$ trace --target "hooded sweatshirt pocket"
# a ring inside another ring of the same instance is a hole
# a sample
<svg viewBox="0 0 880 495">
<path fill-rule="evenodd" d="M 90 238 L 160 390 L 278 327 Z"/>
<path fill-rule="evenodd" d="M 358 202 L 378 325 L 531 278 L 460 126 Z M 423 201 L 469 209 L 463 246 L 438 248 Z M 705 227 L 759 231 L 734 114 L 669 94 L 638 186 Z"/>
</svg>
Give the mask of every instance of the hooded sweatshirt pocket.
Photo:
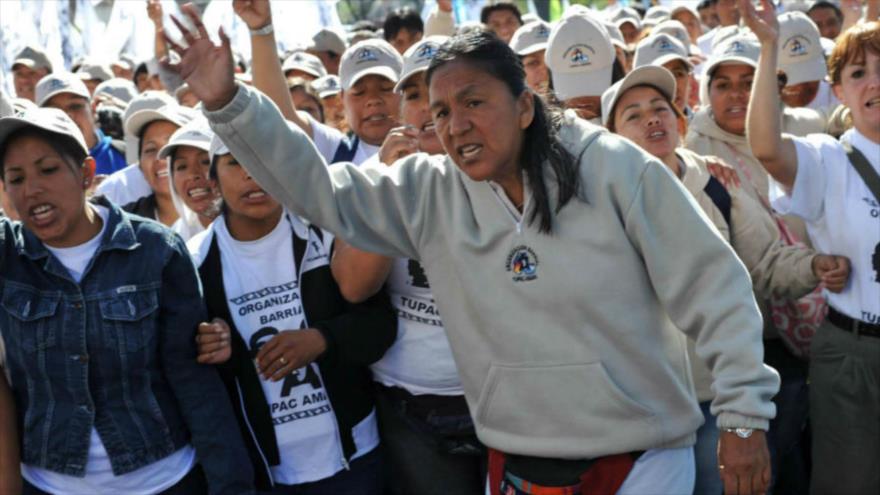
<svg viewBox="0 0 880 495">
<path fill-rule="evenodd" d="M 652 411 L 629 396 L 614 383 L 601 362 L 534 366 L 492 364 L 478 402 L 476 415 L 481 427 L 497 434 L 514 437 L 527 436 L 535 439 L 569 441 L 574 437 L 599 439 L 607 436 L 608 429 L 623 428 L 639 430 L 647 434 L 653 430 L 654 416 Z"/>
</svg>

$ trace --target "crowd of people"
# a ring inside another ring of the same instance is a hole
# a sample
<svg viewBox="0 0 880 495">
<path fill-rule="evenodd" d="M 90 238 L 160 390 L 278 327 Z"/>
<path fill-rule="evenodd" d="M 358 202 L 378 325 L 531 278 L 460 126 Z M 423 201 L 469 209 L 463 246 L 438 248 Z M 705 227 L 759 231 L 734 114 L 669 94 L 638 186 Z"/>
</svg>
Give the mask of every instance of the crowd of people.
<svg viewBox="0 0 880 495">
<path fill-rule="evenodd" d="M 247 50 L 204 26 L 198 8 L 186 4 L 167 27 L 159 0 L 143 1 L 154 28 L 155 56 L 148 61 L 83 59 L 69 68 L 54 67 L 42 46 L 27 46 L 12 62 L 13 95 L 0 96 L 0 494 L 416 494 L 567 495 L 874 494 L 880 492 L 880 57 L 880 1 L 704 0 L 634 8 L 612 0 L 602 11 L 574 3 L 552 21 L 522 13 L 512 1 L 489 0 L 477 22 L 455 23 L 453 0 L 440 0 L 425 20 L 409 7 L 392 11 L 381 25 L 360 21 L 347 32 L 321 28 L 307 45 L 281 53 L 275 32 L 296 27 L 296 19 L 274 17 L 269 0 L 233 0 L 234 15 L 251 31 Z"/>
</svg>

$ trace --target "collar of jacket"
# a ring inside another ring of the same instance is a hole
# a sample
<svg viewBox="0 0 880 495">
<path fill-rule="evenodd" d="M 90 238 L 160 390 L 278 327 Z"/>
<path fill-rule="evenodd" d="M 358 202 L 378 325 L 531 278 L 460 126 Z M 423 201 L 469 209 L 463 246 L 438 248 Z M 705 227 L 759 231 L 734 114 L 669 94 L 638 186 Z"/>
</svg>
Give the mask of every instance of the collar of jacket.
<svg viewBox="0 0 880 495">
<path fill-rule="evenodd" d="M 129 219 L 120 208 L 102 196 L 96 196 L 88 202 L 108 208 L 109 214 L 100 245 L 95 255 L 104 251 L 115 250 L 123 250 L 130 251 L 136 249 L 140 244 L 137 240 L 131 223 Z M 32 260 L 40 259 L 48 256 L 49 252 L 46 246 L 29 230 L 24 228 L 19 230 L 20 235 L 15 239 L 15 245 L 19 254 L 27 257 Z"/>
</svg>

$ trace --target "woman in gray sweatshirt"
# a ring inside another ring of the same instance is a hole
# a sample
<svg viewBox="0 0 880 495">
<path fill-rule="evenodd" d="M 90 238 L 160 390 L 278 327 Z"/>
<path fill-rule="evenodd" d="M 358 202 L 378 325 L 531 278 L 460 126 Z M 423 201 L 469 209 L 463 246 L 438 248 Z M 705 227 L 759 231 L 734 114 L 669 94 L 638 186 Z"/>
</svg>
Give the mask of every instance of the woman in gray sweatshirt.
<svg viewBox="0 0 880 495">
<path fill-rule="evenodd" d="M 187 9 L 199 33 L 182 28 L 189 48 L 175 47 L 183 57 L 177 69 L 201 99 L 213 127 L 261 186 L 293 211 L 365 251 L 420 260 L 432 285 L 480 441 L 508 458 L 490 488 L 522 489 L 530 482 L 556 487 L 597 482 L 631 493 L 684 493 L 693 485 L 693 434 L 702 422 L 691 379 L 683 331 L 695 340 L 697 354 L 713 372 L 715 396 L 712 407 L 721 428 L 720 458 L 728 487 L 740 493 L 762 493 L 770 477 L 764 431 L 775 412 L 771 399 L 778 388 L 778 375 L 762 364 L 761 321 L 746 270 L 674 177 L 656 160 L 627 141 L 574 118 L 552 114 L 525 85 L 522 67 L 514 52 L 492 35 L 476 32 L 454 38 L 439 50 L 427 73 L 432 115 L 447 156 L 412 155 L 388 167 L 358 167 L 345 163 L 328 166 L 305 134 L 286 125 L 276 106 L 260 92 L 234 84 L 228 40 L 214 47 L 193 9 Z M 712 270 L 694 270 L 693 266 L 712 266 Z"/>
</svg>

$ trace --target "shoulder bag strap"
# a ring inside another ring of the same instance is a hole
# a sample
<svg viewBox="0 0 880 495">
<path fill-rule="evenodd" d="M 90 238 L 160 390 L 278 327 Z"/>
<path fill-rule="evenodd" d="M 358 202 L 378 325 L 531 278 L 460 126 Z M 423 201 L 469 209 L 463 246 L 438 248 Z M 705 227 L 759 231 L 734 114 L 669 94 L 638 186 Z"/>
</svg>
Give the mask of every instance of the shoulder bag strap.
<svg viewBox="0 0 880 495">
<path fill-rule="evenodd" d="M 850 162 L 871 191 L 877 201 L 880 201 L 880 176 L 873 168 L 866 158 L 859 150 L 844 142 L 842 144 Z"/>
</svg>

